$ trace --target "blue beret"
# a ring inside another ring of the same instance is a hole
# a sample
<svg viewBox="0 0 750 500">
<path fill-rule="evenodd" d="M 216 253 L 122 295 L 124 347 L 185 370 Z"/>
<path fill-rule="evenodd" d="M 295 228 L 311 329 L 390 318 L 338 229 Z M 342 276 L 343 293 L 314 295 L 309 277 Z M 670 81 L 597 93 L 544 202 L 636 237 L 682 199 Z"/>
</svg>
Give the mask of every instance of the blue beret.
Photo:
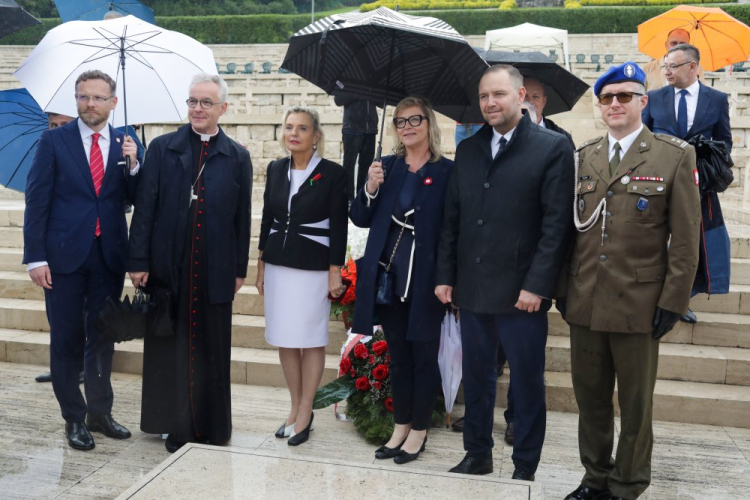
<svg viewBox="0 0 750 500">
<path fill-rule="evenodd" d="M 629 61 L 620 65 L 610 67 L 602 76 L 598 78 L 594 86 L 594 92 L 595 96 L 599 96 L 601 90 L 605 85 L 631 81 L 645 85 L 645 73 L 636 63 Z"/>
</svg>

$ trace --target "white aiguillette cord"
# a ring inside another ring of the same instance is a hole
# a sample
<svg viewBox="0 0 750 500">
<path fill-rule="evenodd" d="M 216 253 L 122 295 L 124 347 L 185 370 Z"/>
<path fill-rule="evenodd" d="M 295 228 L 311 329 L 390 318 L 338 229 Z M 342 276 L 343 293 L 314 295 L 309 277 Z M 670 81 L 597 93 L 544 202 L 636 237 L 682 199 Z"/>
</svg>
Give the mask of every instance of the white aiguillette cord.
<svg viewBox="0 0 750 500">
<path fill-rule="evenodd" d="M 580 160 L 579 153 L 577 150 L 574 155 L 575 172 L 574 183 L 574 203 L 573 207 L 574 217 L 574 221 L 576 228 L 579 232 L 585 232 L 591 229 L 597 221 L 600 215 L 602 216 L 602 228 L 601 245 L 603 247 L 606 224 L 606 198 L 603 198 L 596 207 L 589 219 L 582 223 L 580 220 L 578 213 L 578 199 L 579 195 L 578 191 Z"/>
</svg>

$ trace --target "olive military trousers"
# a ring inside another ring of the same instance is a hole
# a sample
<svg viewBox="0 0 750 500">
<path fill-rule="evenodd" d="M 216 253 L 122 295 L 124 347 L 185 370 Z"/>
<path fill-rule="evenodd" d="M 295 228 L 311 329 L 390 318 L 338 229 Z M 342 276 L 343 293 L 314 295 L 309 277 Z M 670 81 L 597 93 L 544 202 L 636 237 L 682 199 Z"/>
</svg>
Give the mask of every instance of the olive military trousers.
<svg viewBox="0 0 750 500">
<path fill-rule="evenodd" d="M 647 489 L 651 480 L 651 457 L 653 445 L 652 419 L 653 397 L 658 361 L 659 341 L 653 340 L 650 334 L 632 334 L 592 331 L 587 327 L 570 324 L 571 342 L 571 366 L 574 391 L 579 411 L 579 449 L 581 461 L 586 471 L 581 484 L 600 490 L 610 490 L 612 495 L 634 500 Z M 621 419 L 621 428 L 615 459 L 612 458 L 615 410 L 613 400 L 616 381 Z"/>
</svg>

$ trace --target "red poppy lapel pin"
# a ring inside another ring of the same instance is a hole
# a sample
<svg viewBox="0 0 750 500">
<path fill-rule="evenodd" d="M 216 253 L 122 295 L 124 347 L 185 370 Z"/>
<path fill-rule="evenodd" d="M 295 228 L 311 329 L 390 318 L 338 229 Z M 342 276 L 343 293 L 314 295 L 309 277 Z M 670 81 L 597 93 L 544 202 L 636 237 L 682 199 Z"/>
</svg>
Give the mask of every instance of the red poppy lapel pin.
<svg viewBox="0 0 750 500">
<path fill-rule="evenodd" d="M 423 182 L 423 183 L 425 186 L 429 186 L 432 185 L 433 181 L 434 180 L 430 177 L 426 177 Z"/>
<path fill-rule="evenodd" d="M 318 173 L 310 180 L 310 184 L 311 186 L 322 178 L 322 174 Z"/>
</svg>

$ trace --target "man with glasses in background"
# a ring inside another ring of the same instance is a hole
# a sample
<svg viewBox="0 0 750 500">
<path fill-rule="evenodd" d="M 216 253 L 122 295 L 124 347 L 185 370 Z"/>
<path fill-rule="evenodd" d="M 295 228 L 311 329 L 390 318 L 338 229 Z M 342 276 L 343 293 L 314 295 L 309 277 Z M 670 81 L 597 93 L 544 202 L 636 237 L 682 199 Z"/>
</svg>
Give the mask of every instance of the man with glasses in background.
<svg viewBox="0 0 750 500">
<path fill-rule="evenodd" d="M 31 279 L 44 290 L 47 315 L 50 326 L 50 364 L 53 389 L 66 422 L 65 434 L 71 447 L 81 450 L 93 449 L 95 444 L 90 432 L 100 432 L 116 440 L 130 437 L 130 432 L 112 418 L 113 393 L 110 378 L 114 348 L 113 342 L 102 337 L 94 326 L 107 295 L 118 299 L 122 292 L 126 267 L 127 229 L 124 208 L 125 201 L 135 199 L 138 179 L 137 147 L 131 139 L 108 124 L 109 114 L 117 105 L 116 82 L 108 74 L 95 70 L 82 73 L 75 83 L 78 119 L 42 133 L 27 179 L 24 225 L 24 257 Z M 84 369 L 85 400 L 81 393 L 78 380 L 81 365 Z M 125 165 L 125 158 L 130 158 L 129 171 Z"/>
<path fill-rule="evenodd" d="M 695 136 L 702 135 L 705 139 L 723 142 L 731 153 L 732 141 L 727 94 L 705 85 L 699 81 L 700 53 L 696 47 L 682 43 L 670 49 L 665 58 L 662 69 L 669 85 L 648 92 L 648 104 L 642 114 L 643 123 L 655 133 L 669 134 L 686 141 Z M 717 192 L 701 193 L 701 204 L 703 221 L 700 263 L 692 293 L 726 294 L 729 290 L 730 270 L 730 240 L 725 227 Z M 695 323 L 698 317 L 689 309 L 681 320 L 688 323 Z"/>
<path fill-rule="evenodd" d="M 653 59 L 644 65 L 645 79 L 645 87 L 647 91 L 659 89 L 668 84 L 663 70 L 665 56 L 657 59 Z M 690 43 L 690 34 L 685 29 L 677 28 L 669 32 L 665 45 L 665 49 L 667 52 L 672 48 L 678 45 Z M 705 81 L 704 76 L 704 72 L 700 65 L 698 65 L 698 77 L 701 81 Z"/>
<path fill-rule="evenodd" d="M 564 283 L 556 304 L 570 328 L 572 382 L 579 411 L 579 453 L 586 472 L 580 486 L 565 500 L 637 499 L 651 483 L 652 411 L 660 338 L 670 331 L 687 308 L 693 279 L 698 262 L 698 242 L 700 219 L 698 187 L 694 181 L 695 149 L 682 140 L 662 134 L 654 134 L 642 123 L 641 112 L 648 102 L 644 87 L 644 72 L 632 61 L 609 69 L 593 86 L 608 134 L 584 143 L 576 152 L 576 195 L 573 216 L 577 231 Z M 621 421 L 616 457 L 612 458 L 615 410 L 612 402 L 616 381 Z"/>
<path fill-rule="evenodd" d="M 217 122 L 228 109 L 226 81 L 215 75 L 199 74 L 191 80 L 187 102 L 189 124 L 152 140 L 148 151 L 131 226 L 128 269 L 134 287 L 145 286 L 149 293 L 171 293 L 174 335 L 162 337 L 147 336 L 144 340 L 141 431 L 154 434 L 167 434 L 166 449 L 172 453 L 189 441 L 220 445 L 227 444 L 232 432 L 230 383 L 232 303 L 246 276 L 249 257 L 252 167 L 248 151 L 225 134 Z"/>
</svg>

